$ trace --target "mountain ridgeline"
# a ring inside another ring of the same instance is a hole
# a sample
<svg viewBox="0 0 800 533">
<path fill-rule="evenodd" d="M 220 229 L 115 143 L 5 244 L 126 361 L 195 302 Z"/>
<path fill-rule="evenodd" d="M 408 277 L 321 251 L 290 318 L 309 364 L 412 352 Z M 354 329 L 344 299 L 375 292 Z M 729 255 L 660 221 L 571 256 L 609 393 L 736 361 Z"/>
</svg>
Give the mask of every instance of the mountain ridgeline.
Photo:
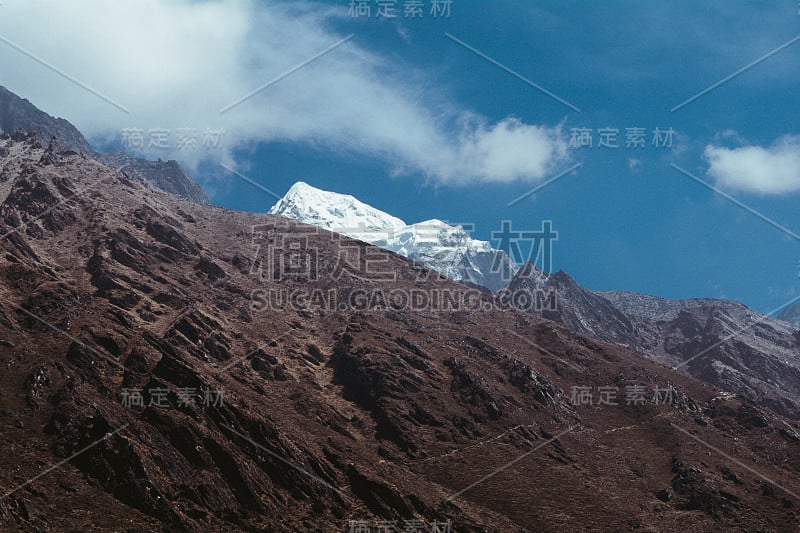
<svg viewBox="0 0 800 533">
<path fill-rule="evenodd" d="M 209 201 L 202 189 L 181 167 L 176 161 L 150 161 L 119 152 L 98 152 L 93 149 L 80 131 L 67 121 L 61 118 L 55 118 L 40 110 L 27 100 L 19 97 L 0 85 L 0 131 L 9 134 L 30 133 L 36 136 L 40 144 L 51 147 L 54 152 L 72 151 L 101 161 L 109 166 L 123 170 L 133 177 L 153 187 L 182 197 L 199 204 L 208 205 Z"/>
</svg>

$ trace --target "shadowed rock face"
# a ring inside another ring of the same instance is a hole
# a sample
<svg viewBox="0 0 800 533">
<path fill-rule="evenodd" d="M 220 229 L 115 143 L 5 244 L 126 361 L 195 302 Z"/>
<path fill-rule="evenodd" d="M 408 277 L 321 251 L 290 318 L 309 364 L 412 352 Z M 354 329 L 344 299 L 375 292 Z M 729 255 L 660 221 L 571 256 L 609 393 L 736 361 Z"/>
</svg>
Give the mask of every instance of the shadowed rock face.
<svg viewBox="0 0 800 533">
<path fill-rule="evenodd" d="M 27 100 L 19 97 L 0 85 L 0 131 L 9 134 L 16 134 L 20 132 L 32 133 L 42 146 L 49 146 L 53 152 L 73 151 L 98 160 L 109 166 L 126 171 L 129 176 L 142 181 L 153 187 L 200 204 L 209 205 L 208 198 L 197 183 L 189 177 L 176 161 L 150 161 L 130 156 L 121 152 L 112 152 L 100 153 L 95 151 L 77 128 L 63 118 L 55 118 L 40 110 Z"/>
<path fill-rule="evenodd" d="M 791 324 L 795 328 L 800 329 L 800 303 L 794 303 L 780 311 L 776 316 L 776 318 L 787 322 Z"/>
<path fill-rule="evenodd" d="M 122 170 L 130 176 L 143 182 L 150 186 L 203 205 L 209 205 L 209 201 L 202 189 L 183 169 L 178 162 L 173 160 L 165 161 L 160 160 L 150 161 L 130 156 L 122 152 L 113 151 L 97 155 L 98 159 L 108 166 Z"/>
<path fill-rule="evenodd" d="M 385 251 L 389 280 L 370 281 L 362 268 L 341 270 L 342 251 L 369 246 L 273 216 L 240 213 L 199 205 L 162 193 L 80 154 L 54 152 L 26 136 L 0 141 L 0 296 L 0 414 L 5 452 L 0 457 L 0 501 L 0 530 L 45 531 L 348 531 L 350 520 L 385 520 L 452 521 L 453 531 L 693 530 L 789 531 L 797 527 L 799 502 L 782 488 L 799 494 L 800 441 L 793 421 L 618 347 L 580 335 L 547 320 L 504 307 L 500 299 L 445 279 L 397 255 Z M 254 291 L 410 291 L 479 294 L 478 309 L 411 309 L 401 306 L 255 305 Z M 315 276 L 276 270 L 290 254 L 277 244 L 302 231 L 314 258 Z M 670 387 L 669 399 L 628 404 L 625 391 L 630 387 Z M 572 401 L 577 385 L 595 391 L 594 403 Z M 597 404 L 598 388 L 618 388 L 616 401 Z M 16 491 L 25 481 L 77 453 L 67 463 Z M 677 316 L 686 337 L 694 328 Z M 694 439 L 737 459 L 739 465 Z M 569 279 L 553 276 L 565 288 Z"/>
<path fill-rule="evenodd" d="M 640 350 L 642 340 L 638 336 L 635 327 L 630 318 L 618 309 L 607 299 L 578 285 L 569 275 L 562 271 L 549 275 L 542 273 L 533 264 L 527 263 L 508 285 L 507 292 L 511 294 L 527 291 L 534 297 L 538 290 L 539 294 L 554 295 L 550 305 L 545 308 L 532 309 L 543 317 L 561 324 L 575 331 L 636 350 Z"/>
<path fill-rule="evenodd" d="M 800 346 L 795 328 L 784 321 L 762 316 L 738 302 L 714 299 L 672 300 L 623 291 L 607 292 L 592 291 L 580 286 L 562 271 L 547 277 L 529 264 L 510 284 L 509 291 L 555 291 L 558 310 L 535 310 L 538 314 L 582 334 L 625 347 L 663 364 L 675 367 L 680 371 L 762 404 L 794 419 L 800 419 Z"/>
</svg>

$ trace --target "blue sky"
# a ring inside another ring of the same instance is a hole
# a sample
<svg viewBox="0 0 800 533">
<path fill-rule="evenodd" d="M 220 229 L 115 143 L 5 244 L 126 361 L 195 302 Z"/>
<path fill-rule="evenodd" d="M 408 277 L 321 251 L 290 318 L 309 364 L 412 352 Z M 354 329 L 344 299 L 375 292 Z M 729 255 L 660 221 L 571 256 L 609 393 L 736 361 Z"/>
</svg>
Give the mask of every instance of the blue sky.
<svg viewBox="0 0 800 533">
<path fill-rule="evenodd" d="M 800 35 L 800 7 L 796 1 L 756 2 L 452 2 L 449 17 L 430 17 L 431 0 L 423 0 L 423 19 L 403 17 L 404 0 L 398 0 L 395 20 L 376 16 L 377 2 L 371 2 L 371 16 L 351 17 L 347 0 L 323 3 L 195 2 L 152 3 L 153 17 L 166 21 L 153 32 L 163 42 L 144 42 L 110 20 L 100 24 L 117 35 L 92 63 L 81 57 L 81 47 L 108 35 L 75 38 L 72 52 L 61 50 L 56 41 L 80 30 L 85 18 L 65 12 L 49 30 L 54 43 L 37 43 L 13 27 L 13 16 L 0 23 L 0 32 L 123 104 L 127 114 L 25 63 L 14 50 L 0 50 L 0 64 L 6 65 L 2 83 L 51 113 L 70 119 L 100 146 L 118 145 L 122 128 L 226 128 L 225 147 L 219 151 L 155 153 L 143 146 L 144 155 L 179 158 L 204 185 L 216 206 L 264 213 L 276 200 L 220 166 L 224 165 L 281 195 L 298 179 L 324 189 L 347 193 L 409 222 L 435 218 L 474 225 L 473 237 L 488 240 L 504 219 L 520 229 L 539 229 L 542 220 L 551 220 L 560 237 L 553 250 L 554 263 L 588 288 L 630 290 L 672 298 L 717 297 L 737 299 L 765 313 L 800 294 L 800 239 L 788 233 L 800 232 L 800 109 L 797 90 L 800 74 L 800 42 L 793 43 L 678 110 L 670 109 Z M 352 34 L 351 39 L 220 115 L 222 108 Z M 578 113 L 458 43 L 457 39 L 580 109 Z M 509 208 L 507 204 L 578 162 L 582 166 Z M 568 146 L 573 128 L 591 129 L 593 148 Z M 627 128 L 645 128 L 645 147 L 624 147 Z M 618 148 L 598 147 L 600 128 L 617 129 Z M 653 129 L 673 130 L 672 146 L 652 146 Z M 28 17 L 32 8 L 11 2 L 0 9 Z M 736 205 L 697 180 L 719 189 L 755 212 Z M 138 15 L 116 12 L 121 21 Z"/>
<path fill-rule="evenodd" d="M 797 296 L 800 242 L 671 168 L 672 162 L 714 185 L 702 152 L 725 132 L 736 132 L 750 144 L 767 146 L 780 136 L 799 133 L 800 115 L 797 92 L 800 46 L 790 47 L 674 113 L 669 109 L 800 34 L 796 3 L 775 3 L 768 8 L 725 2 L 671 6 L 642 2 L 596 3 L 497 3 L 490 10 L 475 3 L 455 2 L 449 20 L 381 20 L 374 17 L 340 21 L 341 34 L 355 33 L 358 43 L 391 59 L 398 66 L 424 71 L 433 90 L 497 122 L 510 115 L 533 124 L 562 125 L 567 138 L 572 127 L 593 129 L 593 148 L 572 149 L 571 160 L 554 169 L 553 175 L 579 161 L 581 168 L 510 208 L 505 205 L 538 184 L 523 181 L 507 184 L 440 185 L 421 175 L 391 177 L 392 166 L 378 158 L 347 155 L 283 143 L 264 145 L 255 152 L 249 176 L 259 175 L 273 191 L 283 191 L 300 178 L 318 187 L 348 193 L 410 222 L 436 217 L 475 225 L 474 237 L 489 240 L 505 218 L 521 229 L 538 229 L 541 220 L 551 219 L 560 236 L 554 250 L 555 268 L 565 270 L 583 285 L 601 290 L 624 289 L 673 298 L 722 297 L 739 300 L 766 312 Z M 726 189 L 738 199 L 789 229 L 800 230 L 797 193 L 767 194 Z M 582 109 L 578 114 L 446 38 L 447 32 Z M 259 211 L 263 197 L 245 197 L 246 184 L 217 200 L 225 206 Z M 599 128 L 617 128 L 619 149 L 597 147 Z M 625 148 L 626 128 L 646 128 L 645 148 Z M 673 148 L 652 146 L 652 129 L 674 129 Z"/>
</svg>

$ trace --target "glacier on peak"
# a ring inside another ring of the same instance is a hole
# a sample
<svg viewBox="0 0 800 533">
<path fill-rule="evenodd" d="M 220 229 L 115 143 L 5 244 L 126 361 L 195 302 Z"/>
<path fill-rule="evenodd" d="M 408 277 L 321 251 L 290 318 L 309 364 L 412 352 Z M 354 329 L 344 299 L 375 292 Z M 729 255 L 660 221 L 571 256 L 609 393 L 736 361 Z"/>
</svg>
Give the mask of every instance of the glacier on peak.
<svg viewBox="0 0 800 533">
<path fill-rule="evenodd" d="M 274 215 L 279 215 L 355 238 L 394 252 L 432 268 L 448 278 L 477 285 L 495 291 L 505 288 L 519 269 L 506 253 L 492 248 L 489 242 L 472 239 L 462 226 L 452 226 L 438 219 L 434 219 L 411 224 L 362 202 L 353 196 L 318 189 L 301 181 L 294 184 L 289 190 L 267 213 Z"/>
</svg>

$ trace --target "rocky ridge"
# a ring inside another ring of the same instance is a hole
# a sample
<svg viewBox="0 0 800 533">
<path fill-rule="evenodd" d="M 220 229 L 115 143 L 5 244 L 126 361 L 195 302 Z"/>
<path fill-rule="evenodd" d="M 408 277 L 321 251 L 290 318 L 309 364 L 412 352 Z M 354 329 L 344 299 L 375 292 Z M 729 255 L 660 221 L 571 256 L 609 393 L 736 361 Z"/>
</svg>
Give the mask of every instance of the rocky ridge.
<svg viewBox="0 0 800 533">
<path fill-rule="evenodd" d="M 800 419 L 800 336 L 795 328 L 784 321 L 762 315 L 737 302 L 717 299 L 672 300 L 623 291 L 599 292 L 584 288 L 563 272 L 547 276 L 528 264 L 509 285 L 508 291 L 555 291 L 558 309 L 533 309 L 536 313 L 582 334 L 625 347 L 660 363 L 734 393 L 748 398 L 794 419 Z"/>
<path fill-rule="evenodd" d="M 151 186 L 179 196 L 200 204 L 208 205 L 209 201 L 202 189 L 180 166 L 176 161 L 150 161 L 119 152 L 98 152 L 93 149 L 80 131 L 67 121 L 61 118 L 55 118 L 40 110 L 27 100 L 21 98 L 0 85 L 0 131 L 9 134 L 34 134 L 42 146 L 52 146 L 52 150 L 58 152 L 73 151 L 98 160 L 110 166 L 126 170 L 129 175 Z"/>
</svg>

